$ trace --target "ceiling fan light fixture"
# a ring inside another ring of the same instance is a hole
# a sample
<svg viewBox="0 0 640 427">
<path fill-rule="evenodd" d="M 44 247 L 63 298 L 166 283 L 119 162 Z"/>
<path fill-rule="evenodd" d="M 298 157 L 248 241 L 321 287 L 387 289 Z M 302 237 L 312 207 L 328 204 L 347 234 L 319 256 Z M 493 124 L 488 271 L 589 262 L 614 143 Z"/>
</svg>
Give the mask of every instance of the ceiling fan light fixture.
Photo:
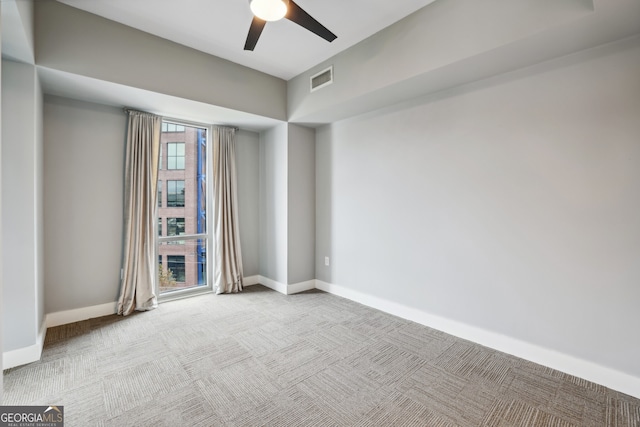
<svg viewBox="0 0 640 427">
<path fill-rule="evenodd" d="M 255 16 L 265 21 L 276 21 L 281 19 L 285 16 L 287 12 L 288 0 L 250 0 L 250 8 Z"/>
</svg>

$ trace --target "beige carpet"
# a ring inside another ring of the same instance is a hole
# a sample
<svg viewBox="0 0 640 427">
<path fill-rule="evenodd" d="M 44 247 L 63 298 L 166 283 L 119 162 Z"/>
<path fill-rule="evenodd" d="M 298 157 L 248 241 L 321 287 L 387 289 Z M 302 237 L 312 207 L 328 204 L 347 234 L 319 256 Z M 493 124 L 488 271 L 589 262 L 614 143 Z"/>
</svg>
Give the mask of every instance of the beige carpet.
<svg viewBox="0 0 640 427">
<path fill-rule="evenodd" d="M 66 426 L 508 426 L 640 426 L 640 401 L 602 386 L 495 351 L 319 291 L 285 296 L 258 285 L 236 295 L 209 295 L 162 304 L 157 310 L 125 317 L 110 316 L 49 329 L 41 362 L 4 371 L 5 404 L 65 405 Z"/>
</svg>

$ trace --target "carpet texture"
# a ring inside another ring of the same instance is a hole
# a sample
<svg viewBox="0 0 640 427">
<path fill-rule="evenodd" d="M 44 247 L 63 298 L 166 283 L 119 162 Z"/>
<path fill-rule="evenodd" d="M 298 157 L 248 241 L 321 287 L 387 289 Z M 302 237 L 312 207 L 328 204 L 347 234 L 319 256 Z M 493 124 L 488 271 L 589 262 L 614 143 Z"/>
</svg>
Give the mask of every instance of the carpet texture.
<svg viewBox="0 0 640 427">
<path fill-rule="evenodd" d="M 285 296 L 258 285 L 234 295 L 208 295 L 166 303 L 155 310 L 126 317 L 109 316 L 48 329 L 41 361 L 4 371 L 4 405 L 64 405 L 66 426 L 440 426 L 591 426 L 640 427 L 640 400 L 604 387 L 425 327 L 320 291 Z"/>
</svg>

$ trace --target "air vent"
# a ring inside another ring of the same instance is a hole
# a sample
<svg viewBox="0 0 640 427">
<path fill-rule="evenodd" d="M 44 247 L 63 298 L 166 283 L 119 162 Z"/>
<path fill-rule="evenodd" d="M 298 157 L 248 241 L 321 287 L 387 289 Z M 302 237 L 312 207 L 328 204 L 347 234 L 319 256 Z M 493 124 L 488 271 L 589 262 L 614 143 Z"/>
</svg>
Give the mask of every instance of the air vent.
<svg viewBox="0 0 640 427">
<path fill-rule="evenodd" d="M 310 91 L 313 92 L 321 88 L 333 83 L 333 66 L 332 66 L 310 77 Z"/>
</svg>

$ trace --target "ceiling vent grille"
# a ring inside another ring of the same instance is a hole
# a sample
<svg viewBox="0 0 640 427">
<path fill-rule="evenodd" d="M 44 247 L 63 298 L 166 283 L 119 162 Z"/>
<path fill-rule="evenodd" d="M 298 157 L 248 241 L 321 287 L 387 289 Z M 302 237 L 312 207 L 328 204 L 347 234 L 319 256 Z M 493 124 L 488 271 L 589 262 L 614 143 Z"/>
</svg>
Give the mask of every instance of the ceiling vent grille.
<svg viewBox="0 0 640 427">
<path fill-rule="evenodd" d="M 332 66 L 310 77 L 310 93 L 320 89 L 333 83 L 333 66 Z"/>
</svg>

